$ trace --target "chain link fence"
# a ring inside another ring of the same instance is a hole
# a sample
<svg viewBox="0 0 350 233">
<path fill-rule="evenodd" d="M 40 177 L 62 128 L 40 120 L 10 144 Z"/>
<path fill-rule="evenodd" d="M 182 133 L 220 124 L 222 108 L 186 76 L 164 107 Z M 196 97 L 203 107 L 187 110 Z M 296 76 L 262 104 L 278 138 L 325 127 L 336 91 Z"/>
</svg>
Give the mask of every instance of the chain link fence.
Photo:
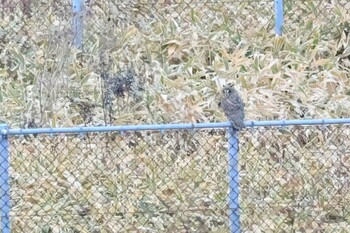
<svg viewBox="0 0 350 233">
<path fill-rule="evenodd" d="M 158 23 L 174 22 L 181 32 L 192 25 L 196 25 L 200 27 L 209 27 L 226 25 L 231 26 L 233 31 L 245 32 L 251 35 L 253 31 L 257 32 L 263 28 L 268 31 L 273 29 L 274 19 L 274 1 L 241 0 L 237 1 L 208 1 L 186 0 L 176 1 L 172 0 L 156 1 L 135 1 L 127 0 L 116 2 L 111 1 L 75 0 L 77 4 L 81 5 L 81 15 L 87 43 L 93 37 L 119 29 L 123 30 L 132 25 L 136 26 L 139 30 L 145 33 L 152 33 L 152 28 Z M 2 17 L 2 39 L 26 42 L 32 41 L 37 44 L 43 38 L 57 40 L 72 36 L 71 24 L 73 19 L 73 9 L 71 1 L 34 1 L 30 0 L 20 1 L 14 1 L 2 0 L 0 12 Z M 341 23 L 345 20 L 350 10 L 350 4 L 347 0 L 313 1 L 290 1 L 284 1 L 285 27 L 287 32 L 295 31 L 302 25 L 311 21 L 316 25 L 323 27 L 330 28 Z"/>
<path fill-rule="evenodd" d="M 350 171 L 349 157 L 350 153 L 349 143 L 350 135 L 350 129 L 348 125 L 316 126 L 267 127 L 248 130 L 240 136 L 240 199 L 241 217 L 243 232 L 347 232 L 350 226 L 350 212 L 349 197 L 350 181 L 349 177 Z"/>
<path fill-rule="evenodd" d="M 320 39 L 324 39 L 328 40 L 334 38 L 339 37 L 343 30 L 349 30 L 346 25 L 349 20 L 350 9 L 350 5 L 349 1 L 343 0 L 339 0 L 335 1 L 331 0 L 329 1 L 301 1 L 303 2 L 295 1 L 285 1 L 284 8 L 285 18 L 285 22 L 284 27 L 286 35 L 292 35 L 296 32 L 296 37 L 300 36 L 300 34 L 304 28 L 311 30 L 320 30 L 320 34 L 322 35 Z"/>
<path fill-rule="evenodd" d="M 244 232 L 346 232 L 350 225 L 350 177 L 349 149 L 350 129 L 348 124 L 333 125 L 285 126 L 281 127 L 273 126 L 247 128 L 239 133 L 239 210 L 240 226 L 230 227 L 230 214 L 229 209 L 230 197 L 238 195 L 229 191 L 229 183 L 234 178 L 230 175 L 228 154 L 227 129 L 221 128 L 184 129 L 89 133 L 44 135 L 46 134 L 9 135 L 10 152 L 11 232 L 237 232 L 239 228 Z"/>
<path fill-rule="evenodd" d="M 225 129 L 193 130 L 152 131 L 118 132 L 107 133 L 65 134 L 52 136 L 44 135 L 34 135 L 10 137 L 11 177 L 11 224 L 12 232 L 176 232 L 191 232 L 195 231 L 206 232 L 218 231 L 225 232 L 229 230 L 227 198 L 227 145 L 225 137 Z"/>
<path fill-rule="evenodd" d="M 145 119 L 135 114 L 139 98 L 157 99 L 154 93 L 163 87 L 162 79 L 196 79 L 198 83 L 205 79 L 213 80 L 216 75 L 231 79 L 239 72 L 244 72 L 248 69 L 245 64 L 255 59 L 256 50 L 264 55 L 270 48 L 259 49 L 272 40 L 265 35 L 274 35 L 274 1 L 241 0 L 237 1 L 179 1 L 169 0 L 148 2 L 144 1 L 65 1 L 1 0 L 0 5 L 0 74 L 4 77 L 1 89 L 4 93 L 0 99 L 1 103 L 6 106 L 12 106 L 8 112 L 0 115 L 1 122 L 13 122 L 16 127 L 55 127 L 56 121 L 63 125 L 79 125 L 126 124 L 145 123 Z M 301 42 L 290 48 L 292 54 L 295 49 L 308 50 L 311 46 L 302 47 L 305 41 L 314 41 L 314 47 L 320 46 L 321 56 L 327 57 L 334 52 L 324 48 L 326 43 L 337 46 L 336 56 L 347 66 L 348 60 L 349 4 L 347 0 L 337 1 L 285 1 L 284 6 L 285 21 L 284 25 L 285 33 Z M 72 46 L 78 33 L 74 26 L 81 25 L 83 37 L 81 51 Z M 278 41 L 273 44 L 277 50 L 289 46 Z M 81 11 L 73 12 L 72 2 L 81 6 Z M 107 85 L 118 98 L 110 98 L 109 90 L 105 90 Z M 130 78 L 124 73 L 133 73 L 132 88 Z M 242 46 L 248 51 L 236 54 Z M 128 91 L 135 99 L 123 94 Z M 71 122 L 64 121 L 69 114 Z M 116 83 L 116 87 L 110 87 L 110 83 Z M 252 76 L 250 72 L 243 76 Z M 203 119 L 211 118 L 207 114 Z M 151 112 L 156 115 L 157 109 Z M 125 119 L 119 122 L 115 119 Z"/>
</svg>

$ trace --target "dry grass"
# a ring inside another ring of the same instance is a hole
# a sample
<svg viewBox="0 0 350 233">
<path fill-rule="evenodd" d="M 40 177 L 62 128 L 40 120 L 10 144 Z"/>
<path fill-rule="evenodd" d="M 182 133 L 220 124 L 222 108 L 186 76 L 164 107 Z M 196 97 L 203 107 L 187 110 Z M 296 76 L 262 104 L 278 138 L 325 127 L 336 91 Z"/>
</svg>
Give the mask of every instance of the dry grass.
<svg viewBox="0 0 350 233">
<path fill-rule="evenodd" d="M 246 104 L 246 115 L 248 120 L 341 117 L 349 117 L 349 54 L 349 19 L 350 6 L 347 1 L 338 1 L 331 4 L 323 0 L 317 5 L 312 1 L 286 1 L 285 32 L 283 37 L 275 38 L 273 30 L 273 1 L 265 2 L 251 0 L 216 3 L 196 3 L 160 1 L 153 4 L 138 2 L 118 5 L 90 1 L 84 16 L 84 47 L 82 51 L 72 46 L 70 3 L 64 1 L 55 7 L 36 1 L 31 4 L 32 12 L 21 9 L 13 2 L 13 14 L 4 14 L 6 8 L 1 10 L 0 38 L 0 121 L 9 123 L 13 127 L 55 127 L 85 125 L 160 123 L 175 122 L 213 122 L 226 120 L 217 105 L 217 95 L 224 83 L 235 82 Z M 107 138 L 101 135 L 85 138 L 61 136 L 57 138 L 37 137 L 26 143 L 26 139 L 12 139 L 12 199 L 14 203 L 12 210 L 14 232 L 23 232 L 28 227 L 40 232 L 113 232 L 112 229 L 151 232 L 198 231 L 227 232 L 226 194 L 226 141 L 221 134 L 217 136 L 206 135 L 194 140 L 180 133 L 181 143 L 165 147 L 166 143 L 159 143 L 158 135 L 142 135 L 141 144 L 134 145 L 136 136 Z M 298 231 L 312 232 L 318 230 L 328 232 L 348 229 L 347 193 L 333 193 L 345 187 L 347 171 L 338 171 L 349 165 L 343 161 L 349 153 L 344 143 L 323 138 L 323 131 L 309 132 L 311 128 L 297 131 L 297 135 L 277 130 L 249 131 L 243 133 L 241 142 L 242 210 L 242 225 L 247 232 Z M 109 103 L 106 99 L 106 85 L 115 81 L 103 81 L 101 75 L 121 78 L 130 69 L 136 73 L 130 86 L 125 85 L 118 89 L 123 95 L 112 94 Z M 347 141 L 349 134 L 347 130 L 335 133 Z M 275 139 L 265 141 L 260 138 Z"/>
<path fill-rule="evenodd" d="M 20 12 L 15 16 L 8 16 L 1 22 L 3 30 L 1 66 L 2 81 L 0 102 L 7 109 L 2 111 L 1 120 L 17 127 L 33 121 L 39 126 L 69 126 L 87 123 L 72 99 L 95 104 L 91 111 L 94 125 L 105 124 L 101 86 L 101 72 L 105 72 L 112 76 L 129 69 L 136 71 L 135 80 L 140 88 L 114 100 L 112 124 L 221 121 L 225 119 L 216 102 L 218 92 L 224 83 L 232 82 L 237 85 L 247 106 L 247 119 L 283 119 L 300 118 L 301 112 L 305 111 L 305 117 L 312 118 L 349 116 L 348 108 L 343 108 L 348 104 L 349 61 L 348 57 L 349 38 L 344 31 L 349 20 L 349 4 L 343 4 L 313 6 L 311 2 L 291 6 L 286 3 L 289 9 L 286 13 L 286 35 L 278 39 L 273 34 L 272 6 L 259 5 L 252 1 L 237 3 L 207 4 L 199 3 L 192 10 L 183 3 L 179 5 L 168 5 L 162 10 L 145 5 L 113 5 L 94 4 L 89 7 L 85 16 L 85 38 L 83 52 L 72 48 L 72 35 L 68 20 L 67 9 L 56 10 L 50 6 L 47 15 L 35 14 L 23 21 Z M 291 17 L 307 11 L 311 12 L 308 18 L 299 21 Z M 247 14 L 253 12 L 252 7 L 258 8 L 258 14 Z M 175 18 L 167 17 L 172 11 Z M 331 16 L 329 20 L 321 15 Z M 313 17 L 320 16 L 318 20 Z"/>
</svg>

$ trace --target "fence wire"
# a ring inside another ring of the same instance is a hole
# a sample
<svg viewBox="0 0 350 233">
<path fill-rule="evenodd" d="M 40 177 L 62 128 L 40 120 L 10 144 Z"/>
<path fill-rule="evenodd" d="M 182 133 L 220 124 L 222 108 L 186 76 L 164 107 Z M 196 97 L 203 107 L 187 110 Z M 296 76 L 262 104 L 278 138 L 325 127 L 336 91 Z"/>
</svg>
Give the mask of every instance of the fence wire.
<svg viewBox="0 0 350 233">
<path fill-rule="evenodd" d="M 152 132 L 138 132 L 121 134 L 113 133 L 88 134 L 83 136 L 75 135 L 64 135 L 49 137 L 43 135 L 11 138 L 11 224 L 14 232 L 149 232 L 172 232 L 177 231 L 186 232 L 201 231 L 199 232 L 228 231 L 227 184 L 227 147 L 224 130 L 203 130 L 195 132 L 186 131 Z"/>
<path fill-rule="evenodd" d="M 242 226 L 246 232 L 347 232 L 350 226 L 350 214 L 349 197 L 350 181 L 349 177 L 350 171 L 349 157 L 350 153 L 349 141 L 350 137 L 350 129 L 348 125 L 335 125 L 333 126 L 297 126 L 281 128 L 277 127 L 259 128 L 245 132 L 240 138 L 241 145 L 240 150 L 240 201 Z"/>
<path fill-rule="evenodd" d="M 156 33 L 154 29 L 160 23 L 165 25 L 172 22 L 179 31 L 185 32 L 190 26 L 205 27 L 212 27 L 214 31 L 223 25 L 230 26 L 230 31 L 242 33 L 249 37 L 263 29 L 269 31 L 273 30 L 274 20 L 274 1 L 243 0 L 239 1 L 174 1 L 170 0 L 145 2 L 141 1 L 81 1 L 82 9 L 81 15 L 87 43 L 93 43 L 96 36 L 113 34 L 117 31 L 122 31 L 133 25 L 145 34 Z M 0 3 L 2 7 L 0 11 L 2 19 L 1 27 L 2 33 L 0 34 L 3 41 L 14 41 L 21 44 L 25 47 L 40 46 L 40 42 L 48 40 L 54 43 L 66 43 L 72 41 L 73 34 L 72 27 L 73 13 L 71 1 L 34 1 L 30 0 L 20 1 L 9 1 L 5 0 Z M 345 0 L 337 1 L 285 1 L 285 28 L 287 33 L 293 33 L 306 24 L 314 24 L 327 30 L 333 29 L 346 21 L 345 17 L 350 11 L 350 3 Z"/>
<path fill-rule="evenodd" d="M 168 0 L 160 1 L 107 1 L 81 0 L 82 9 L 81 13 L 73 13 L 72 1 L 13 0 L 1 0 L 0 5 L 0 67 L 3 78 L 2 89 L 6 94 L 2 100 L 3 105 L 15 105 L 10 113 L 1 114 L 3 122 L 15 122 L 15 127 L 47 127 L 50 123 L 49 115 L 54 115 L 59 112 L 58 120 L 61 125 L 68 125 L 134 124 L 145 121 L 135 114 L 135 103 L 140 96 L 145 98 L 149 89 L 150 93 L 159 91 L 159 84 L 164 76 L 174 81 L 182 75 L 197 79 L 213 79 L 216 75 L 232 78 L 237 72 L 246 72 L 245 61 L 254 61 L 256 51 L 262 54 L 267 53 L 266 43 L 271 41 L 274 34 L 274 0 L 208 1 L 189 0 L 181 1 Z M 284 34 L 295 39 L 298 43 L 291 47 L 289 52 L 318 48 L 323 58 L 328 58 L 334 51 L 329 51 L 328 45 L 334 45 L 341 65 L 348 66 L 349 22 L 350 3 L 346 0 L 330 1 L 295 1 L 285 0 L 284 5 Z M 83 36 L 82 51 L 73 46 L 78 31 L 73 26 L 74 19 L 81 23 Z M 241 47 L 248 49 L 237 62 L 230 56 L 237 53 Z M 126 77 L 125 73 L 134 73 L 131 88 L 129 80 L 123 80 L 119 77 Z M 289 48 L 282 39 L 281 45 L 277 40 L 275 45 L 277 50 Z M 60 119 L 68 115 L 73 116 L 72 124 Z M 128 99 L 119 94 L 127 91 L 134 96 Z M 104 88 L 111 83 L 119 84 L 115 87 Z M 118 94 L 117 98 L 108 93 L 112 90 Z M 215 59 L 225 62 L 219 66 Z M 119 122 L 115 119 L 132 119 Z M 305 47 L 305 42 L 313 43 Z M 87 109 L 86 113 L 82 113 L 82 109 Z"/>
<path fill-rule="evenodd" d="M 228 147 L 225 129 L 199 129 L 193 130 L 142 131 L 119 133 L 61 134 L 56 136 L 36 135 L 10 137 L 11 228 L 13 232 L 230 232 L 228 197 Z M 350 227 L 350 209 L 349 202 L 350 178 L 349 148 L 350 130 L 349 125 L 314 126 L 262 127 L 247 129 L 239 133 L 239 166 L 240 182 L 239 191 L 240 219 L 242 232 L 346 232 Z"/>
</svg>

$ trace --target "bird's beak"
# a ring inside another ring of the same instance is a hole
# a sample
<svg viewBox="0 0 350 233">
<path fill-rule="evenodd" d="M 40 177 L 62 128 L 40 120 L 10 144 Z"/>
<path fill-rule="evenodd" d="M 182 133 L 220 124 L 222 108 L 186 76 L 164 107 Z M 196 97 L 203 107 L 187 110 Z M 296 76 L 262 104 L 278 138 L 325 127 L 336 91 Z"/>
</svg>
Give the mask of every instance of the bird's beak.
<svg viewBox="0 0 350 233">
<path fill-rule="evenodd" d="M 224 91 L 224 95 L 227 96 L 229 95 L 229 90 L 225 89 Z"/>
</svg>

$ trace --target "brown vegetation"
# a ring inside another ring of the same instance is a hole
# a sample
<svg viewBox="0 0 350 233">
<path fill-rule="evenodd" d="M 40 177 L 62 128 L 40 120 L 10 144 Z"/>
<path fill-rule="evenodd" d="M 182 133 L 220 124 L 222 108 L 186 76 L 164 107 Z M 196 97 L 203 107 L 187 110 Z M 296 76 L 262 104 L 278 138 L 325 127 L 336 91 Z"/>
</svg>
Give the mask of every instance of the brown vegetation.
<svg viewBox="0 0 350 233">
<path fill-rule="evenodd" d="M 87 0 L 83 16 L 84 34 L 83 50 L 73 47 L 72 15 L 70 1 L 53 2 L 2 0 L 0 27 L 0 121 L 8 123 L 13 127 L 58 127 L 83 125 L 128 124 L 182 122 L 211 122 L 227 120 L 217 105 L 217 95 L 224 84 L 234 83 L 246 105 L 247 120 L 340 117 L 349 117 L 350 95 L 349 27 L 350 5 L 348 1 L 329 2 L 325 1 L 285 1 L 285 31 L 283 37 L 275 37 L 273 27 L 273 1 L 244 0 L 212 3 L 201 1 L 160 1 L 153 3 L 138 1 L 118 3 Z M 60 136 L 51 138 L 42 136 L 11 139 L 11 163 L 13 232 L 27 231 L 27 227 L 39 232 L 113 232 L 114 228 L 121 231 L 162 232 L 227 232 L 226 140 L 223 132 L 203 132 L 185 132 L 121 135 Z M 304 231 L 340 232 L 349 228 L 348 191 L 349 183 L 346 170 L 348 150 L 344 141 L 349 139 L 349 133 L 346 129 L 308 128 L 246 130 L 241 133 L 241 150 L 240 154 L 242 226 L 244 230 L 254 232 Z"/>
</svg>

